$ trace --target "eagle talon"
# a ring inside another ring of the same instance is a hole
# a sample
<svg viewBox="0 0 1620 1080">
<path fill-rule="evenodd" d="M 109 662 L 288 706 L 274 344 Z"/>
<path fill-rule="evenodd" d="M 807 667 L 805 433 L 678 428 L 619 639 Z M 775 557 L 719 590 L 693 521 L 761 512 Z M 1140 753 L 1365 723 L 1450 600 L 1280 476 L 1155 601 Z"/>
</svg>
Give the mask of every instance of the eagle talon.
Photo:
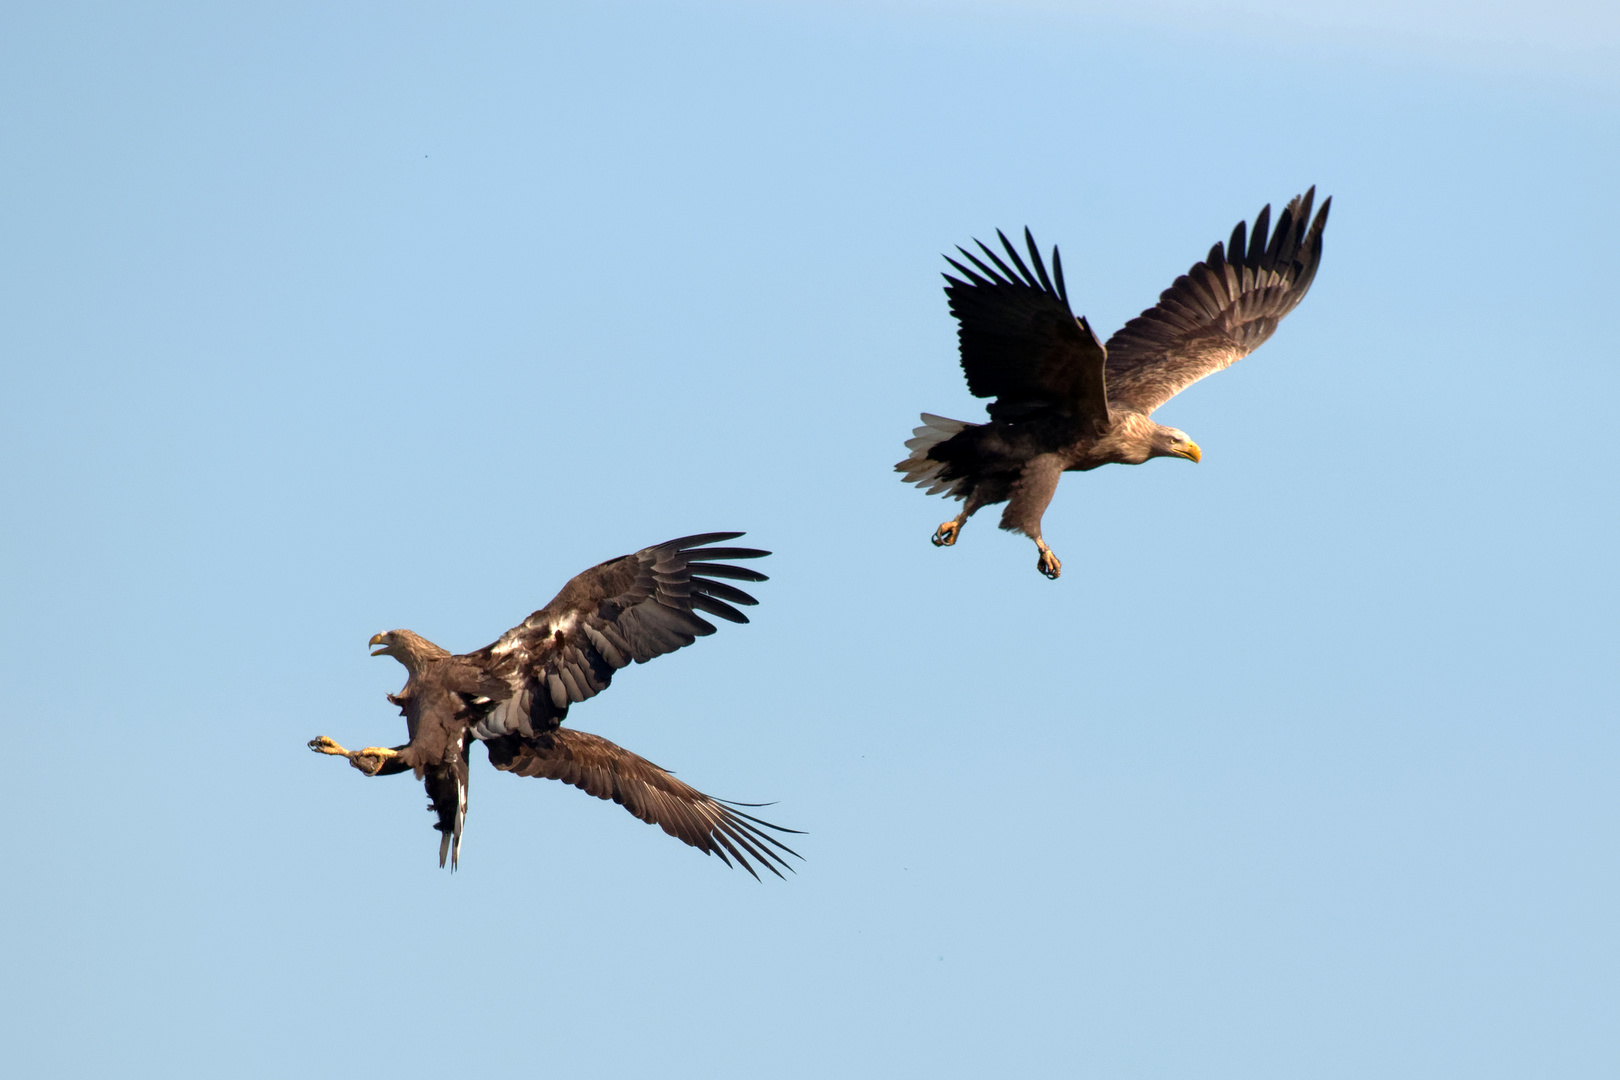
<svg viewBox="0 0 1620 1080">
<path fill-rule="evenodd" d="M 953 546 L 957 539 L 961 526 L 960 522 L 953 520 L 940 525 L 931 539 L 934 546 Z"/>
<path fill-rule="evenodd" d="M 376 776 L 387 760 L 398 755 L 398 751 L 392 749 L 377 747 L 369 747 L 356 751 L 349 751 L 329 737 L 321 736 L 309 741 L 306 745 L 313 751 L 329 755 L 345 757 L 352 766 L 369 776 Z"/>
<path fill-rule="evenodd" d="M 368 776 L 376 776 L 388 759 L 398 756 L 398 752 L 392 749 L 377 747 L 369 747 L 353 752 L 348 755 L 350 764 Z"/>
<path fill-rule="evenodd" d="M 1061 562 L 1044 543 L 1038 542 L 1040 553 L 1037 564 L 1037 570 L 1050 580 L 1056 580 L 1061 574 Z"/>
</svg>

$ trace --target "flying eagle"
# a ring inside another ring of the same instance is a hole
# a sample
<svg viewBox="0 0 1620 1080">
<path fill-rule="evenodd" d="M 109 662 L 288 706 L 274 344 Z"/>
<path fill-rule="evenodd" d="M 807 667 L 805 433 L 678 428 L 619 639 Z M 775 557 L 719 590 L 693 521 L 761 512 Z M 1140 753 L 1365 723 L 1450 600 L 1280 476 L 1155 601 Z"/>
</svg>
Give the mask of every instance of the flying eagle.
<svg viewBox="0 0 1620 1080">
<path fill-rule="evenodd" d="M 729 864 L 732 858 L 757 879 L 750 858 L 781 877 L 777 866 L 788 867 L 781 853 L 797 854 L 764 830 L 790 831 L 748 815 L 735 804 L 706 796 L 658 766 L 598 736 L 561 727 L 570 706 L 607 689 L 615 670 L 671 652 L 716 631 L 699 612 L 740 624 L 749 621 L 734 605 L 756 605 L 753 596 L 716 578 L 762 583 L 767 575 L 721 561 L 764 557 L 768 552 L 751 548 L 707 546 L 741 537 L 740 531 L 687 536 L 605 562 L 573 577 L 555 598 L 487 647 L 458 656 L 406 629 L 372 636 L 373 656 L 394 656 L 408 671 L 404 689 L 388 696 L 406 719 L 409 741 L 400 746 L 349 751 L 324 735 L 308 742 L 315 752 L 343 756 L 368 777 L 411 771 L 424 782 L 441 836 L 438 862 L 456 867 L 466 811 L 470 740 L 484 742 L 491 764 L 501 771 L 559 780 L 624 806 L 632 815 Z"/>
<path fill-rule="evenodd" d="M 1260 346 L 1303 298 L 1318 269 L 1331 198 L 1310 221 L 1315 187 L 1290 202 L 1269 234 L 1270 205 L 1259 212 L 1251 232 L 1240 221 L 1224 248 L 1221 243 L 1162 293 L 1157 305 L 1131 320 L 1104 344 L 1069 307 L 1058 250 L 1053 248 L 1051 277 L 1027 227 L 1025 238 L 1034 273 L 1005 235 L 997 231 L 1012 266 L 981 241 L 977 244 L 993 266 L 959 246 L 972 268 L 946 257 L 965 280 L 946 274 L 948 305 L 959 323 L 960 362 L 973 396 L 993 398 L 986 424 L 971 424 L 926 413 L 906 445 L 912 453 L 895 466 L 906 481 L 966 502 L 959 516 L 940 525 L 931 539 L 936 546 L 953 545 L 966 519 L 983 506 L 1008 501 L 999 526 L 1031 537 L 1039 550 L 1037 570 L 1055 580 L 1062 566 L 1042 538 L 1041 521 L 1063 471 L 1086 471 L 1110 463 L 1139 464 L 1155 456 L 1201 461 L 1201 449 L 1182 431 L 1153 422 L 1151 413 L 1187 386 L 1234 363 Z"/>
</svg>

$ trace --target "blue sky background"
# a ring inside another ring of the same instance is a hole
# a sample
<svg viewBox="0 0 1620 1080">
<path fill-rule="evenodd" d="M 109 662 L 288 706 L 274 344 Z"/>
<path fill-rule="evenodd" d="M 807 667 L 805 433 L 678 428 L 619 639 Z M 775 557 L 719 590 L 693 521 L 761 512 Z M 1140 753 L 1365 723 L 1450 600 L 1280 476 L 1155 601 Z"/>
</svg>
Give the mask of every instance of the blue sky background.
<svg viewBox="0 0 1620 1080">
<path fill-rule="evenodd" d="M 0 1033 L 19 1076 L 438 1076 L 515 1070 L 581 1076 L 1612 1077 L 1619 1054 L 1614 440 L 1620 17 L 1596 5 L 1162 3 L 1133 4 L 13 5 L 0 19 L 0 338 L 6 385 L 0 404 L 0 653 L 12 840 L 0 891 Z M 938 273 L 952 245 L 1025 225 L 1063 250 L 1071 298 L 1103 334 L 1138 312 L 1237 222 L 1314 184 L 1336 201 L 1311 297 L 1259 353 L 1161 409 L 1206 455 L 1067 477 L 1045 523 L 1065 576 L 1042 580 L 1030 544 L 978 517 L 948 552 L 926 542 L 950 509 L 890 473 L 919 410 L 981 418 L 960 377 Z M 722 797 L 778 801 L 770 817 L 808 832 L 797 877 L 760 884 L 569 788 L 496 774 L 477 755 L 462 873 L 440 872 L 419 784 L 364 777 L 303 747 L 324 732 L 351 746 L 399 741 L 397 664 L 365 656 L 371 633 L 408 626 L 457 651 L 484 645 L 593 562 L 689 532 L 737 528 L 773 551 L 753 623 L 634 671 L 570 717 Z"/>
</svg>

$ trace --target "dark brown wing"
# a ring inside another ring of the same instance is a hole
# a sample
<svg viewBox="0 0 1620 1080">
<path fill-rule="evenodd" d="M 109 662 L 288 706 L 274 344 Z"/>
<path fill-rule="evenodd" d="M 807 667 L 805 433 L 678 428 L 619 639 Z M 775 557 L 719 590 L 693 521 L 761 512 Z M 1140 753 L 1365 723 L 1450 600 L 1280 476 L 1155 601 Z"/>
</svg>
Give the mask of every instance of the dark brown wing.
<svg viewBox="0 0 1620 1080">
<path fill-rule="evenodd" d="M 1057 248 L 1053 249 L 1053 274 L 1050 278 L 1028 228 L 1025 232 L 1033 273 L 1004 234 L 997 230 L 1012 267 L 984 243 L 975 241 L 993 266 L 963 248 L 958 248 L 973 269 L 947 256 L 947 260 L 966 280 L 946 274 L 949 308 L 958 321 L 961 364 L 972 394 L 999 399 L 988 410 L 996 419 L 1016 419 L 1037 411 L 1054 409 L 1092 424 L 1096 434 L 1107 426 L 1103 348 L 1085 320 L 1076 318 L 1069 307 Z"/>
<path fill-rule="evenodd" d="M 795 832 L 758 819 L 736 808 L 753 804 L 729 803 L 706 796 L 663 769 L 601 737 L 570 729 L 560 729 L 530 738 L 508 736 L 487 742 L 491 762 L 498 769 L 524 775 L 560 780 L 597 797 L 615 801 L 640 820 L 659 826 L 668 834 L 727 863 L 733 859 L 757 879 L 750 857 L 781 878 L 778 866 L 791 869 L 780 854 L 799 855 L 763 830 Z"/>
<path fill-rule="evenodd" d="M 1257 215 L 1252 233 L 1245 239 L 1246 222 L 1237 224 L 1226 247 L 1218 242 L 1206 257 L 1162 293 L 1158 304 L 1129 322 L 1107 342 L 1106 376 L 1109 398 L 1148 414 L 1192 383 L 1241 359 L 1269 338 L 1281 320 L 1303 299 L 1318 269 L 1331 198 L 1326 199 L 1307 231 L 1315 187 L 1290 201 L 1268 239 L 1269 204 Z"/>
<path fill-rule="evenodd" d="M 487 647 L 464 657 L 503 680 L 510 695 L 475 704 L 485 710 L 473 727 L 475 738 L 486 739 L 510 733 L 534 735 L 554 728 L 566 714 L 569 704 L 590 698 L 608 686 L 614 671 L 632 662 L 644 662 L 687 645 L 717 629 L 702 613 L 740 624 L 749 621 L 734 605 L 754 606 L 756 598 L 720 579 L 760 582 L 768 579 L 764 574 L 719 560 L 764 558 L 769 552 L 750 548 L 706 546 L 742 536 L 738 531 L 687 536 L 600 564 L 574 577 L 551 602 Z"/>
</svg>

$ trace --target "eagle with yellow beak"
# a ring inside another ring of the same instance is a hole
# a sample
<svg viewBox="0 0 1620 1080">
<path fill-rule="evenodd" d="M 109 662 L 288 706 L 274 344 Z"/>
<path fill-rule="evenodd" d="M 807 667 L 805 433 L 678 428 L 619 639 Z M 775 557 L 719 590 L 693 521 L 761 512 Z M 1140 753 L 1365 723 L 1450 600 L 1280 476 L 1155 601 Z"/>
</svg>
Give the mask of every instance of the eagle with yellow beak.
<svg viewBox="0 0 1620 1080">
<path fill-rule="evenodd" d="M 1064 471 L 1087 471 L 1110 463 L 1139 464 L 1157 456 L 1201 461 L 1201 449 L 1184 432 L 1152 421 L 1152 412 L 1190 384 L 1230 365 L 1259 347 L 1303 298 L 1317 273 L 1330 198 L 1310 220 L 1315 187 L 1290 201 L 1271 230 L 1269 204 L 1256 217 L 1252 231 L 1241 221 L 1229 237 L 1163 292 L 1157 305 L 1131 320 L 1103 345 L 1083 317 L 1076 317 L 1069 306 L 1058 250 L 1053 248 L 1050 276 L 1029 229 L 1024 230 L 1030 265 L 998 229 L 1008 262 L 983 242 L 976 242 L 988 262 L 959 247 L 971 267 L 946 256 L 961 278 L 946 274 L 949 307 L 959 324 L 960 361 L 972 395 L 989 399 L 989 423 L 973 424 L 925 413 L 907 445 L 911 454 L 895 466 L 906 481 L 966 503 L 957 517 L 940 525 L 931 539 L 936 546 L 953 546 L 966 520 L 982 506 L 1007 502 L 999 526 L 1031 537 L 1038 549 L 1037 570 L 1053 580 L 1062 566 L 1042 537 L 1041 520 Z"/>
<path fill-rule="evenodd" d="M 373 656 L 392 656 L 407 669 L 405 687 L 388 697 L 406 719 L 408 743 L 349 751 L 325 735 L 307 743 L 317 753 L 344 757 L 367 777 L 411 773 L 424 782 L 440 835 L 439 864 L 457 868 L 466 814 L 471 746 L 482 742 L 496 770 L 561 781 L 619 804 L 639 819 L 728 864 L 734 860 L 757 879 L 754 862 L 780 877 L 791 850 L 770 833 L 793 832 L 746 814 L 754 805 L 710 798 L 653 763 L 601 737 L 562 727 L 571 706 L 606 690 L 617 670 L 680 649 L 717 630 L 704 614 L 739 624 L 749 621 L 735 605 L 754 606 L 753 596 L 721 579 L 763 583 L 767 575 L 730 562 L 764 557 L 765 550 L 715 545 L 744 534 L 723 532 L 683 537 L 607 561 L 577 575 L 550 602 L 488 646 L 457 656 L 409 630 L 392 630 L 372 636 Z"/>
</svg>

